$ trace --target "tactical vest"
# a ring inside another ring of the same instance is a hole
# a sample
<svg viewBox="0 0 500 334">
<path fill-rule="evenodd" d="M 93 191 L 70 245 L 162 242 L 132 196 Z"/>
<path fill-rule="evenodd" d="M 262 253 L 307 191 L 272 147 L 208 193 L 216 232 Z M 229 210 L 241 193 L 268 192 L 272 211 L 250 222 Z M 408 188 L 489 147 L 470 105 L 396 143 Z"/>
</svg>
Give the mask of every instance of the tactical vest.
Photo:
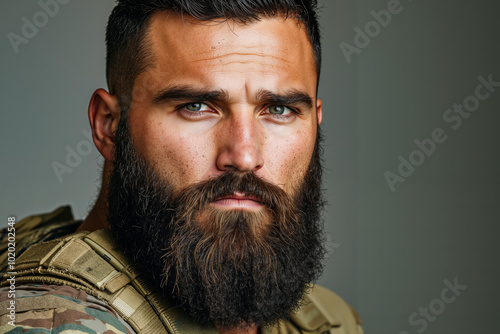
<svg viewBox="0 0 500 334">
<path fill-rule="evenodd" d="M 216 326 L 196 324 L 190 316 L 174 305 L 141 277 L 134 267 L 117 247 L 109 232 L 102 230 L 77 233 L 57 239 L 33 244 L 16 259 L 16 284 L 28 284 L 33 283 L 65 285 L 80 289 L 106 302 L 138 333 L 167 333 L 171 334 L 192 333 L 217 334 Z M 313 286 L 310 292 L 304 298 L 304 306 L 288 320 L 284 320 L 274 327 L 262 329 L 262 334 L 307 333 L 363 334 L 360 321 L 355 312 L 339 297 L 330 291 L 319 286 Z M 0 286 L 8 285 L 6 273 L 0 283 Z M 15 225 L 22 228 L 23 220 Z"/>
</svg>

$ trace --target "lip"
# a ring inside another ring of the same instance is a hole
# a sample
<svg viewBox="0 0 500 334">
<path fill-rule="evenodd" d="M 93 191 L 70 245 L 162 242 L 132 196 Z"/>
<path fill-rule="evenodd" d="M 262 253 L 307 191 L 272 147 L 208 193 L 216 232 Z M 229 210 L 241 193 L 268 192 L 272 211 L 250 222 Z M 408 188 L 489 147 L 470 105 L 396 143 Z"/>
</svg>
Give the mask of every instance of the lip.
<svg viewBox="0 0 500 334">
<path fill-rule="evenodd" d="M 253 196 L 248 196 L 242 192 L 236 192 L 232 195 L 218 198 L 214 201 L 211 204 L 217 207 L 228 209 L 257 209 L 262 207 L 263 205 L 259 200 L 259 199 Z"/>
</svg>

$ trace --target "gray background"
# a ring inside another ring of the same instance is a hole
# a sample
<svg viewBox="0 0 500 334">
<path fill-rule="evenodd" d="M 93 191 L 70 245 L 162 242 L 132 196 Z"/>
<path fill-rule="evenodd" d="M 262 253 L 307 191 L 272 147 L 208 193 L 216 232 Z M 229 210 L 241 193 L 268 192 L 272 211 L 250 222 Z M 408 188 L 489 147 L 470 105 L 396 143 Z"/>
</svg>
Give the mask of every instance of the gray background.
<svg viewBox="0 0 500 334">
<path fill-rule="evenodd" d="M 480 75 L 500 81 L 500 42 L 499 6 L 495 1 L 401 0 L 403 10 L 392 18 L 348 64 L 339 46 L 343 42 L 354 45 L 355 27 L 363 29 L 373 18 L 369 11 L 387 9 L 388 1 L 339 0 L 322 2 L 321 23 L 323 29 L 324 63 L 320 94 L 324 103 L 325 163 L 328 206 L 325 215 L 330 252 L 325 273 L 320 283 L 336 291 L 355 307 L 363 319 L 366 332 L 383 334 L 424 333 L 497 333 L 499 285 L 499 174 L 500 159 L 498 155 L 500 87 L 455 131 L 442 119 L 445 111 L 474 93 Z M 41 8 L 36 1 L 3 0 L 0 4 L 0 109 L 3 117 L 0 124 L 1 158 L 1 226 L 11 214 L 19 219 L 30 214 L 50 211 L 61 204 L 72 204 L 76 218 L 84 218 L 97 193 L 101 160 L 96 149 L 86 152 L 88 139 L 81 131 L 88 130 L 86 111 L 89 99 L 95 88 L 104 87 L 104 28 L 114 1 L 76 0 L 60 6 L 59 11 L 27 44 L 21 44 L 17 55 L 6 36 L 10 31 L 20 35 L 24 16 L 31 21 Z M 447 138 L 413 173 L 391 191 L 384 177 L 386 171 L 397 173 L 400 155 L 407 159 L 416 148 L 414 140 L 429 138 L 434 128 L 442 128 Z M 88 153 L 59 181 L 52 167 L 53 162 L 65 163 L 68 148 Z M 451 304 L 440 304 L 441 290 L 456 279 L 467 288 Z M 427 320 L 417 312 L 430 306 L 434 311 Z M 418 323 L 408 321 L 415 311 Z"/>
</svg>

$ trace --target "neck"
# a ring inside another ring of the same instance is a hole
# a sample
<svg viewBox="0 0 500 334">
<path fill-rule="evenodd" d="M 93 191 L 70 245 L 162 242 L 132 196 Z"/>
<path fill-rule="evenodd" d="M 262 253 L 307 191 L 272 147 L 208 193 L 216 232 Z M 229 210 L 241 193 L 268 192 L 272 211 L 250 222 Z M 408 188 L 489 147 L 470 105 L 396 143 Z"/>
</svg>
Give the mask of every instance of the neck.
<svg viewBox="0 0 500 334">
<path fill-rule="evenodd" d="M 79 227 L 76 232 L 89 231 L 91 232 L 100 229 L 109 229 L 109 225 L 107 221 L 106 215 L 107 207 L 107 190 L 109 182 L 109 175 L 112 168 L 112 164 L 106 160 L 104 164 L 102 176 L 101 187 L 99 194 L 96 201 L 93 206 L 88 215 Z"/>
</svg>

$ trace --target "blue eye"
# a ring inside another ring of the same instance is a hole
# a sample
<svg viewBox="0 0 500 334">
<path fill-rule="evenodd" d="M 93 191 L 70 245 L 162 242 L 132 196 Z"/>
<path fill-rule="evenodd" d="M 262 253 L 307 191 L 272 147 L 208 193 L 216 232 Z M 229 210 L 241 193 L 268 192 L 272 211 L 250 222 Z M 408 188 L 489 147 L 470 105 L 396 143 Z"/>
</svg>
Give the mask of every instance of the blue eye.
<svg viewBox="0 0 500 334">
<path fill-rule="evenodd" d="M 270 114 L 277 115 L 287 115 L 293 113 L 293 111 L 289 108 L 285 106 L 281 105 L 273 105 L 268 108 Z"/>
<path fill-rule="evenodd" d="M 207 109 L 208 107 L 206 104 L 202 103 L 195 102 L 197 103 L 189 103 L 184 106 L 187 110 L 194 112 L 202 111 Z"/>
</svg>

